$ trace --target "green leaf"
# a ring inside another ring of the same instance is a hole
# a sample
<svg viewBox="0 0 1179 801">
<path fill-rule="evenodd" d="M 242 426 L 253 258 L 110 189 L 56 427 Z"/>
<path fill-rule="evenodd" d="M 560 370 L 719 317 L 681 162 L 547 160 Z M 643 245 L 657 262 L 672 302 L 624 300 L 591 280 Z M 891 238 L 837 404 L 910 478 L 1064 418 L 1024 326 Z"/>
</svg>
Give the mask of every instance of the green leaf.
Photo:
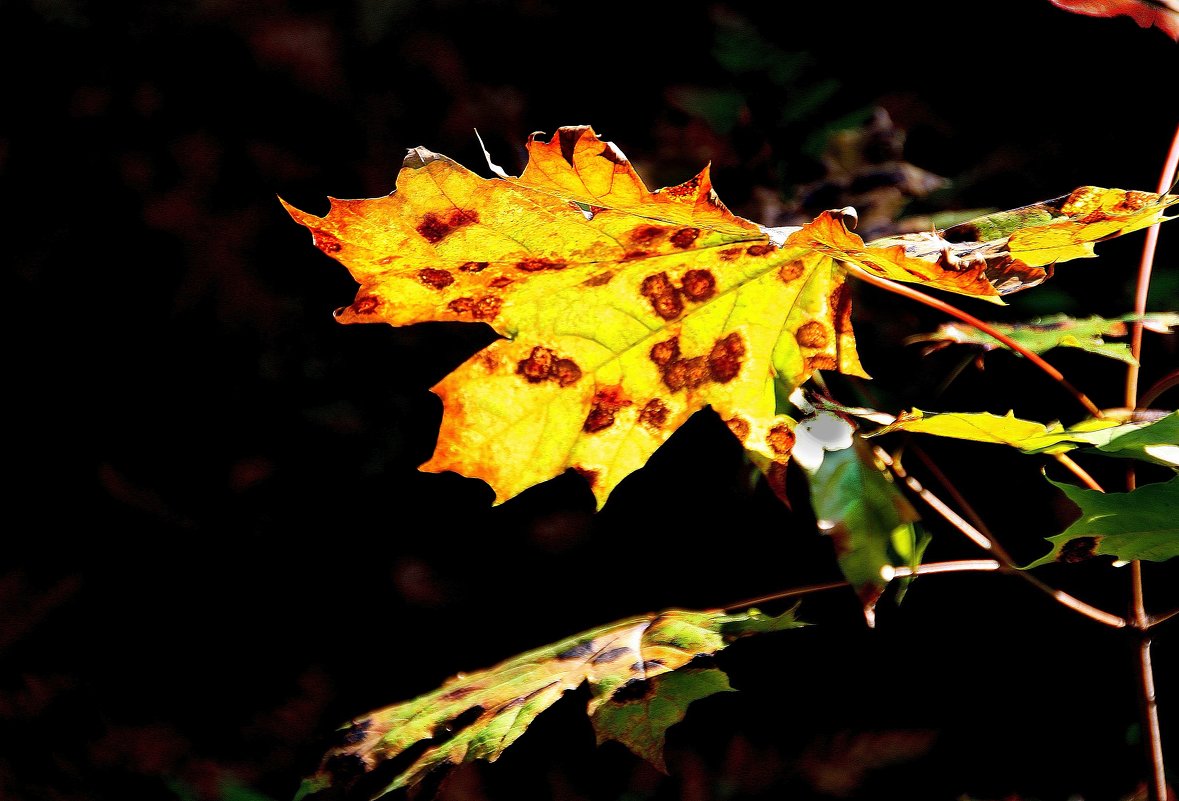
<svg viewBox="0 0 1179 801">
<path fill-rule="evenodd" d="M 851 448 L 827 453 L 818 468 L 808 472 L 811 502 L 820 529 L 832 538 L 841 570 L 858 593 L 869 625 L 873 625 L 875 606 L 887 584 L 882 574 L 883 568 L 901 566 L 914 567 L 918 565 L 927 540 L 919 535 L 915 523 L 920 516 L 894 484 L 891 478 L 876 461 L 868 445 L 857 434 Z"/>
<path fill-rule="evenodd" d="M 616 707 L 605 712 L 598 739 L 617 738 L 643 756 L 655 753 L 665 730 L 682 717 L 683 709 L 707 687 L 722 689 L 712 677 L 666 685 L 667 677 L 701 656 L 713 655 L 741 636 L 801 627 L 792 610 L 773 617 L 752 609 L 742 612 L 670 610 L 613 623 L 515 657 L 488 669 L 453 677 L 435 691 L 358 718 L 342 728 L 344 745 L 328 751 L 317 774 L 304 782 L 300 797 L 342 784 L 346 786 L 421 742 L 429 745 L 385 787 L 383 793 L 414 785 L 435 769 L 479 759 L 494 761 L 525 731 L 534 719 L 564 694 L 587 681 L 591 694 L 587 712 L 593 718 L 622 692 Z M 632 708 L 624 714 L 619 708 L 658 678 L 649 710 L 659 717 L 641 726 Z"/>
<path fill-rule="evenodd" d="M 1179 468 L 1179 412 L 1173 412 L 1158 420 L 1111 438 L 1109 442 L 1097 445 L 1097 451 L 1112 456 L 1139 459 L 1174 468 Z"/>
<path fill-rule="evenodd" d="M 666 768 L 663 755 L 666 730 L 683 719 L 691 702 L 721 692 L 733 691 L 724 672 L 716 668 L 696 669 L 689 668 L 655 677 L 651 680 L 633 683 L 632 687 L 618 692 L 599 707 L 591 718 L 600 744 L 608 740 L 617 740 L 664 772 Z"/>
<path fill-rule="evenodd" d="M 1034 353 L 1040 354 L 1058 346 L 1078 348 L 1094 354 L 1132 364 L 1136 363 L 1126 343 L 1106 343 L 1104 336 L 1125 336 L 1128 332 L 1127 322 L 1141 319 L 1146 329 L 1160 333 L 1169 333 L 1174 326 L 1179 325 L 1179 314 L 1167 312 L 1142 315 L 1132 314 L 1110 319 L 1094 316 L 1084 319 L 1075 319 L 1063 314 L 1041 318 L 1030 323 L 1003 324 L 991 323 L 994 328 Z M 935 332 L 915 335 L 907 338 L 906 342 L 933 342 L 937 348 L 949 344 L 968 344 L 980 346 L 988 351 L 1007 346 L 991 336 L 971 327 L 956 323 L 941 325 Z"/>
<path fill-rule="evenodd" d="M 1179 555 L 1179 475 L 1166 482 L 1145 485 L 1125 493 L 1104 493 L 1049 480 L 1081 509 L 1081 517 L 1060 534 L 1046 539 L 1054 545 L 1049 553 L 1028 565 L 1027 569 L 1054 562 L 1075 563 L 1100 555 L 1112 556 L 1119 561 L 1141 560 L 1164 561 Z"/>
</svg>

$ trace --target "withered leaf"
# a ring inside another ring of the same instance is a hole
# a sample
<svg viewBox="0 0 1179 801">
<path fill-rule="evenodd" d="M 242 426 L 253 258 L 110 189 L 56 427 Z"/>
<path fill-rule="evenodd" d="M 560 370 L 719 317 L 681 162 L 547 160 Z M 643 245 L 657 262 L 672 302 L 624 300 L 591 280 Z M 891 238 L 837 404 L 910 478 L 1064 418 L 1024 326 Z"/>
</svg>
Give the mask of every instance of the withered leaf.
<svg viewBox="0 0 1179 801">
<path fill-rule="evenodd" d="M 359 717 L 343 728 L 343 744 L 327 753 L 317 774 L 304 782 L 304 794 L 350 783 L 419 744 L 426 744 L 422 752 L 390 780 L 385 792 L 413 785 L 437 769 L 479 759 L 494 761 L 525 731 L 535 718 L 567 692 L 588 682 L 591 697 L 587 709 L 600 740 L 615 739 L 661 766 L 664 730 L 680 720 L 691 701 L 730 689 L 720 670 L 688 667 L 696 658 L 715 654 L 742 636 L 801 627 L 792 610 L 772 617 L 753 609 L 741 612 L 671 610 L 619 621 L 520 655 L 488 669 L 455 676 L 431 693 Z M 635 704 L 656 715 L 635 721 Z M 662 683 L 686 668 L 686 680 Z"/>
</svg>

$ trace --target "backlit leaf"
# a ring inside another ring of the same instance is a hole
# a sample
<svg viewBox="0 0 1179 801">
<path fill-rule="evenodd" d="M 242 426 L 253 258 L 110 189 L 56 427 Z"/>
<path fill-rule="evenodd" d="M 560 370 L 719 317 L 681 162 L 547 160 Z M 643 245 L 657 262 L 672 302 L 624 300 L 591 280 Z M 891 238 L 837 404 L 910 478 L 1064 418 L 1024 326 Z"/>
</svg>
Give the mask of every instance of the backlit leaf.
<svg viewBox="0 0 1179 801">
<path fill-rule="evenodd" d="M 1105 342 L 1104 336 L 1126 336 L 1129 329 L 1127 323 L 1140 318 L 1146 330 L 1168 334 L 1174 326 L 1179 325 L 1179 314 L 1167 312 L 1142 315 L 1130 315 L 1109 319 L 1094 316 L 1084 319 L 1074 319 L 1064 315 L 1049 316 L 1030 323 L 1003 324 L 991 323 L 993 327 L 1029 350 L 1039 354 L 1058 346 L 1079 348 L 1088 352 L 1129 363 L 1135 363 L 1128 344 Z M 941 325 L 936 332 L 911 336 L 906 342 L 931 342 L 936 347 L 953 343 L 978 345 L 987 351 L 1008 346 L 977 329 L 956 322 Z"/>
<path fill-rule="evenodd" d="M 857 434 L 851 447 L 826 453 L 819 468 L 808 472 L 811 503 L 820 529 L 832 539 L 840 568 L 859 596 L 869 626 L 874 624 L 875 606 L 888 582 L 881 572 L 887 567 L 917 567 L 927 541 L 916 525 L 919 515 L 874 457 L 870 447 Z"/>
<path fill-rule="evenodd" d="M 361 285 L 355 302 L 337 314 L 343 322 L 383 322 L 400 325 L 430 320 L 483 322 L 503 336 L 434 386 L 445 412 L 434 455 L 421 469 L 456 472 L 488 481 L 498 503 L 571 468 L 586 478 L 600 506 L 618 483 L 637 468 L 692 414 L 708 405 L 720 415 L 783 498 L 785 467 L 794 439 L 794 422 L 776 403 L 821 369 L 863 376 L 852 333 L 847 264 L 878 275 L 998 302 L 999 294 L 1040 282 L 1051 261 L 1092 253 L 1090 241 L 1154 223 L 1177 197 L 1085 187 L 1054 201 L 922 236 L 866 244 L 847 228 L 851 213 L 827 212 L 793 232 L 771 231 L 732 214 L 714 195 L 708 169 L 682 184 L 650 193 L 620 150 L 583 126 L 562 128 L 547 142 L 535 134 L 528 143 L 528 163 L 521 176 L 484 179 L 424 147 L 409 151 L 392 195 L 368 200 L 334 200 L 323 218 L 287 206 L 292 216 L 312 230 L 317 247 L 345 264 Z"/>
<path fill-rule="evenodd" d="M 1014 417 L 1013 413 L 1002 416 L 985 413 L 931 413 L 916 409 L 900 414 L 894 423 L 882 427 L 866 435 L 870 437 L 901 431 L 1006 445 L 1017 448 L 1026 453 L 1060 453 L 1084 446 L 1091 446 L 1109 454 L 1142 458 L 1164 464 L 1171 464 L 1164 459 L 1168 451 L 1157 448 L 1175 444 L 1176 416 L 1175 412 L 1157 421 L 1122 422 L 1114 418 L 1088 419 L 1066 429 L 1058 421 L 1047 425 Z"/>
<path fill-rule="evenodd" d="M 336 786 L 348 786 L 420 743 L 426 747 L 384 786 L 382 793 L 414 785 L 433 770 L 479 759 L 493 761 L 524 732 L 534 719 L 564 694 L 587 682 L 591 696 L 587 711 L 598 732 L 598 740 L 617 739 L 662 767 L 662 743 L 665 729 L 681 719 L 689 702 L 730 688 L 721 671 L 689 668 L 685 679 L 667 680 L 699 657 L 713 655 L 741 636 L 801 627 L 791 610 L 775 617 L 752 610 L 742 612 L 668 610 L 607 625 L 515 657 L 486 670 L 457 675 L 429 694 L 358 717 L 342 730 L 343 744 L 326 754 L 318 774 L 304 782 L 305 794 Z"/>
<path fill-rule="evenodd" d="M 716 668 L 693 669 L 687 668 L 658 676 L 645 682 L 637 682 L 634 691 L 619 691 L 596 709 L 591 718 L 600 744 L 608 740 L 617 740 L 666 773 L 663 751 L 667 728 L 683 719 L 691 702 L 721 692 L 732 691 L 727 674 Z"/>
<path fill-rule="evenodd" d="M 1140 560 L 1163 561 L 1179 555 L 1179 475 L 1166 482 L 1145 485 L 1128 492 L 1101 492 L 1052 481 L 1081 510 L 1081 517 L 1060 534 L 1046 539 L 1054 545 L 1050 552 L 1026 567 L 1030 568 L 1054 562 L 1075 563 L 1097 556 L 1111 556 L 1120 561 Z"/>
</svg>

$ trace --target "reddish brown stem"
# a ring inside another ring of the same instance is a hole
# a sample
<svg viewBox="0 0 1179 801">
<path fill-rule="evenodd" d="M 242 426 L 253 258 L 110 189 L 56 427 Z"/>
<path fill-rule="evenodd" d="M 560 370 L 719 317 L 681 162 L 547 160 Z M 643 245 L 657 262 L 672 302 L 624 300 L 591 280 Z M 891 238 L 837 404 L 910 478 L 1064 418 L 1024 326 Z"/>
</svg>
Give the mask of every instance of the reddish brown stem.
<svg viewBox="0 0 1179 801">
<path fill-rule="evenodd" d="M 977 545 L 993 554 L 1001 564 L 1001 571 L 1018 576 L 1063 605 L 1102 624 L 1115 628 L 1125 628 L 1128 622 L 1123 618 L 1100 609 L 1046 584 L 1027 571 L 1019 569 L 1012 558 L 996 540 L 983 534 L 946 505 L 943 501 L 923 486 L 880 448 L 876 447 L 873 452 L 890 469 L 893 474 L 950 523 Z"/>
<path fill-rule="evenodd" d="M 1137 656 L 1143 720 L 1151 774 L 1148 784 L 1148 798 L 1152 801 L 1167 801 L 1167 789 L 1150 649 L 1151 642 L 1148 632 L 1152 621 L 1145 608 L 1141 561 L 1135 560 L 1131 564 L 1132 588 L 1132 622 L 1141 635 L 1138 645 Z M 1135 360 L 1127 370 L 1125 406 L 1134 411 L 1138 405 L 1138 386 L 1143 326 L 1141 318 L 1145 311 L 1160 225 L 1156 224 L 1148 229 L 1139 268 L 1135 298 L 1135 319 L 1131 331 L 1131 352 Z M 1179 168 L 1179 127 L 1176 128 L 1159 184 L 1158 194 L 1165 194 L 1172 183 Z M 1127 487 L 1132 491 L 1136 485 L 1136 475 L 1132 464 L 1127 470 Z"/>
<path fill-rule="evenodd" d="M 1062 373 L 1039 356 L 985 322 L 954 306 L 900 283 L 875 275 L 854 265 L 849 265 L 852 274 L 870 284 L 926 305 L 955 317 L 965 323 L 990 336 L 1026 358 L 1050 377 L 1070 394 L 1095 418 L 1103 417 L 1101 410 L 1082 392 L 1065 379 Z"/>
</svg>

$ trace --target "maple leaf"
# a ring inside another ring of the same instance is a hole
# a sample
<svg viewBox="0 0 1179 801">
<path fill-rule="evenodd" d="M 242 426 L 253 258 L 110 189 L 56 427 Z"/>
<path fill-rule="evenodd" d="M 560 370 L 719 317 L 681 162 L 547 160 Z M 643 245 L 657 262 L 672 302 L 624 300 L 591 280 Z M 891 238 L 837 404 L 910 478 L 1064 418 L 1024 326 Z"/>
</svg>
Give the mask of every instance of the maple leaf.
<svg viewBox="0 0 1179 801">
<path fill-rule="evenodd" d="M 1028 565 L 1027 569 L 1054 562 L 1077 563 L 1099 555 L 1113 556 L 1119 562 L 1138 560 L 1165 561 L 1179 556 L 1179 523 L 1174 512 L 1179 506 L 1179 475 L 1168 481 L 1141 486 L 1131 491 L 1106 493 L 1052 481 L 1081 511 L 1081 516 L 1060 534 L 1046 539 L 1054 545 L 1049 553 Z"/>
<path fill-rule="evenodd" d="M 637 468 L 691 415 L 708 405 L 725 421 L 781 497 L 795 422 L 778 403 L 819 369 L 865 377 L 855 349 L 846 276 L 856 270 L 989 300 L 1044 280 L 1054 261 L 1092 255 L 1092 242 L 1155 223 L 1178 197 L 1084 187 L 1063 198 L 934 232 L 866 243 L 848 229 L 852 211 L 825 212 L 801 229 L 765 229 L 730 212 L 714 194 L 708 168 L 683 184 L 649 192 L 623 153 L 585 126 L 561 128 L 548 142 L 533 134 L 523 175 L 484 179 L 424 147 L 410 150 L 391 195 L 375 199 L 333 200 L 323 218 L 286 206 L 292 217 L 312 230 L 317 247 L 346 265 L 361 286 L 353 305 L 336 313 L 340 321 L 407 324 L 430 320 L 484 322 L 502 336 L 433 387 L 445 406 L 435 454 L 421 469 L 438 472 L 450 470 L 487 481 L 499 502 L 571 468 L 587 478 L 599 507 L 618 483 Z"/>
<path fill-rule="evenodd" d="M 343 744 L 327 753 L 317 774 L 306 781 L 301 796 L 333 786 L 349 785 L 421 743 L 426 746 L 382 788 L 372 788 L 376 795 L 414 785 L 434 770 L 478 759 L 494 761 L 528 728 L 535 718 L 567 692 L 588 682 L 591 697 L 587 709 L 600 742 L 614 738 L 662 768 L 664 731 L 681 719 L 691 701 L 731 689 L 723 671 L 695 666 L 696 658 L 715 654 L 740 637 L 801 627 L 792 610 L 771 617 L 753 609 L 730 615 L 720 610 L 692 611 L 675 609 L 616 622 L 516 656 L 489 669 L 455 676 L 432 693 L 361 716 L 342 729 Z"/>
</svg>

